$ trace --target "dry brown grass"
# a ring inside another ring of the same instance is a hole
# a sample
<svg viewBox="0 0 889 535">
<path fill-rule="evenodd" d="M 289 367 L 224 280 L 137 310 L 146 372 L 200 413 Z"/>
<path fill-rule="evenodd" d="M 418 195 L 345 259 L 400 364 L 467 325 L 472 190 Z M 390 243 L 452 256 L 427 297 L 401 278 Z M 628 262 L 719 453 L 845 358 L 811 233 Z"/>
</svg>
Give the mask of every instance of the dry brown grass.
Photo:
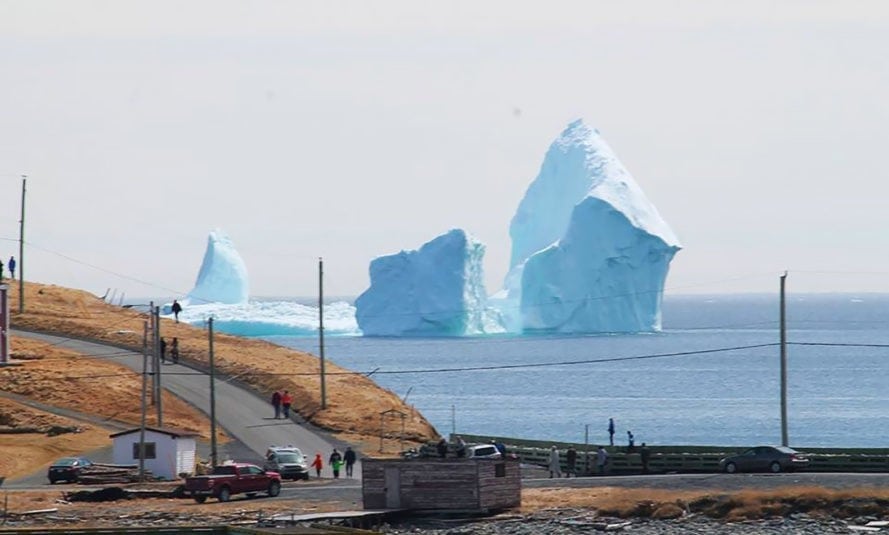
<svg viewBox="0 0 889 535">
<path fill-rule="evenodd" d="M 734 492 L 674 491 L 659 489 L 629 489 L 608 487 L 589 489 L 525 489 L 522 496 L 522 512 L 529 512 L 545 509 L 572 508 L 596 509 L 601 515 L 625 518 L 674 518 L 690 512 L 728 521 L 784 516 L 794 513 L 807 513 L 813 516 L 849 517 L 863 515 L 883 515 L 889 506 L 889 489 L 865 487 L 845 490 L 835 490 L 811 486 L 789 486 L 771 490 L 743 490 Z"/>
<path fill-rule="evenodd" d="M 294 407 L 304 418 L 323 428 L 352 437 L 361 437 L 370 444 L 379 439 L 380 412 L 395 409 L 408 415 L 405 424 L 405 435 L 410 441 L 423 442 L 435 438 L 437 433 L 424 417 L 407 406 L 392 392 L 381 388 L 368 378 L 359 374 L 341 373 L 349 371 L 331 363 L 327 363 L 327 409 L 320 409 L 319 361 L 315 356 L 262 341 L 217 334 L 214 341 L 216 367 L 223 373 L 237 378 L 262 393 L 270 394 L 276 389 L 288 389 L 294 396 Z M 107 304 L 93 295 L 83 291 L 34 283 L 25 284 L 26 309 L 22 315 L 18 313 L 18 281 L 11 281 L 10 295 L 13 327 L 86 339 L 92 339 L 133 348 L 141 347 L 145 316 L 135 311 Z M 207 366 L 208 343 L 206 330 L 162 319 L 162 335 L 168 338 L 175 337 L 179 339 L 181 359 L 200 366 Z M 84 395 L 78 399 L 76 391 L 70 391 L 71 397 L 59 401 L 81 404 L 96 397 Z M 58 385 L 57 377 L 72 373 L 59 360 L 59 365 L 53 380 Z M 135 407 L 139 403 L 125 403 L 120 409 L 123 414 L 127 412 L 126 404 Z M 38 389 L 31 388 L 29 395 L 43 395 Z M 165 417 L 165 424 L 175 425 Z M 129 392 L 131 387 L 124 387 L 123 392 Z"/>
</svg>

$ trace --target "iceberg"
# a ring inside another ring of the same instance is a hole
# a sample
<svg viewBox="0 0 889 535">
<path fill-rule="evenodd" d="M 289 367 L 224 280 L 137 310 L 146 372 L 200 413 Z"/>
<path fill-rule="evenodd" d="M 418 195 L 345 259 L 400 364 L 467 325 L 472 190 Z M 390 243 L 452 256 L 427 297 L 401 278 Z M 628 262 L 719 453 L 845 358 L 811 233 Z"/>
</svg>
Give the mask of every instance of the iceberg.
<svg viewBox="0 0 889 535">
<path fill-rule="evenodd" d="M 183 303 L 193 305 L 211 303 L 236 304 L 247 304 L 249 295 L 248 286 L 248 276 L 246 266 L 230 238 L 220 230 L 216 229 L 209 234 L 207 246 L 194 288 L 188 294 Z"/>
<path fill-rule="evenodd" d="M 491 300 L 499 306 L 508 330 L 522 332 L 537 331 L 567 333 L 640 332 L 660 330 L 662 293 L 670 262 L 681 246 L 677 237 L 599 133 L 578 120 L 571 123 L 550 146 L 538 175 L 528 188 L 510 224 L 512 255 L 503 290 Z"/>
<path fill-rule="evenodd" d="M 370 287 L 355 301 L 357 325 L 365 336 L 460 336 L 485 333 L 500 328 L 488 318 L 483 270 L 484 245 L 460 229 L 454 229 L 422 245 L 418 250 L 402 251 L 396 254 L 375 258 L 370 265 Z"/>
</svg>

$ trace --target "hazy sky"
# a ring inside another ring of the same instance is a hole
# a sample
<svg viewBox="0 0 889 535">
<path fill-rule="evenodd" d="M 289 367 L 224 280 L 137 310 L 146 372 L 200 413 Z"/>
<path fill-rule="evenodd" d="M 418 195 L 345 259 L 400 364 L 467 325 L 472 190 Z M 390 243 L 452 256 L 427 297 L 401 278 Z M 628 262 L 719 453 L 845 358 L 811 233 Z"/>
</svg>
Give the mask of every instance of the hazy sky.
<svg viewBox="0 0 889 535">
<path fill-rule="evenodd" d="M 889 291 L 889 1 L 730 1 L 518 2 L 150 1 L 0 1 L 0 259 L 17 252 L 20 175 L 28 174 L 26 275 L 33 280 L 103 292 L 110 286 L 133 296 L 182 294 L 192 288 L 211 228 L 228 232 L 248 266 L 252 295 L 310 295 L 317 291 L 317 257 L 324 256 L 326 294 L 357 294 L 366 289 L 371 258 L 418 246 L 453 227 L 462 227 L 485 243 L 488 291 L 499 288 L 509 260 L 508 224 L 552 139 L 577 116 L 599 129 L 683 242 L 666 284 L 669 293 L 775 291 L 779 272 L 791 269 L 791 289 L 802 291 Z"/>
</svg>

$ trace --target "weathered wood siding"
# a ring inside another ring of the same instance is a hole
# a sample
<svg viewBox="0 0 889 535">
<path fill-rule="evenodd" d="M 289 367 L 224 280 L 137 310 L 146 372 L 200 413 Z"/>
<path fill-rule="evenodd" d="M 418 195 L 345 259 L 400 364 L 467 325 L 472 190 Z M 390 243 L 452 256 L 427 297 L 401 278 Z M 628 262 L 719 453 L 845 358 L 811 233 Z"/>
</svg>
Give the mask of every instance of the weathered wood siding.
<svg viewBox="0 0 889 535">
<path fill-rule="evenodd" d="M 385 479 L 387 471 L 397 470 L 399 479 L 398 507 L 412 509 L 455 510 L 477 510 L 500 509 L 520 505 L 521 485 L 519 463 L 515 461 L 448 459 L 433 459 L 393 460 L 364 460 L 362 466 L 362 484 L 364 509 L 373 509 L 393 507 L 391 496 L 387 506 L 387 490 Z M 497 465 L 501 465 L 502 477 L 497 476 Z"/>
</svg>

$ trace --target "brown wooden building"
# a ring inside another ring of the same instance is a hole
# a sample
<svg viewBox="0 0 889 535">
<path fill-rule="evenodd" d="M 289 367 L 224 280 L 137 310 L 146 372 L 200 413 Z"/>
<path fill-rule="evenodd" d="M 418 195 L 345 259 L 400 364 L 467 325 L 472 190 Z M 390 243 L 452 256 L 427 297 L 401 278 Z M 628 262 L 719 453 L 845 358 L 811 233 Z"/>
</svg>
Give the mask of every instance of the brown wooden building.
<svg viewBox="0 0 889 535">
<path fill-rule="evenodd" d="M 521 506 L 521 480 L 520 465 L 517 460 L 420 458 L 422 459 L 362 459 L 362 485 L 364 509 L 458 510 L 483 512 L 499 510 Z"/>
</svg>

